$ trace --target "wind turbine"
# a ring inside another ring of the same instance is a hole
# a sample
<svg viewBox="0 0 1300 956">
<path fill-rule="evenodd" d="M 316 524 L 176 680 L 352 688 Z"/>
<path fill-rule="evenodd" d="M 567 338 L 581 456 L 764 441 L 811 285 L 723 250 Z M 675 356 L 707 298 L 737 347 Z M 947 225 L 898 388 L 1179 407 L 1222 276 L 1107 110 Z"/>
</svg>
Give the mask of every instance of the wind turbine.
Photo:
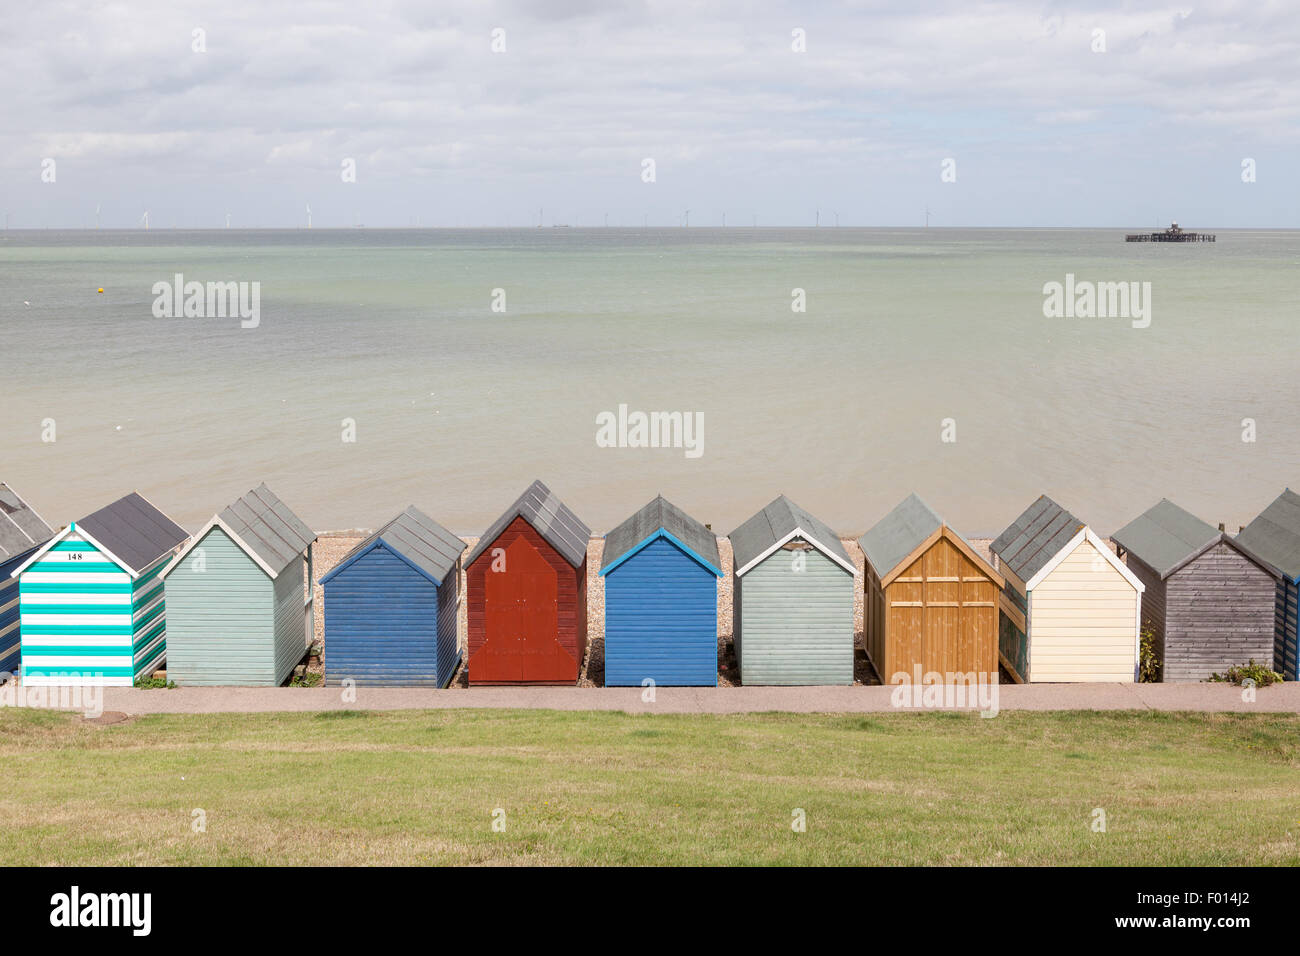
<svg viewBox="0 0 1300 956">
<path fill-rule="evenodd" d="M 101 204 L 97 203 L 95 214 L 95 220 L 96 224 L 95 228 L 98 230 L 100 227 L 100 218 Z"/>
<path fill-rule="evenodd" d="M 148 231 L 150 228 L 149 218 L 150 214 L 148 210 L 145 210 L 141 218 L 141 222 L 142 222 L 145 230 Z"/>
<path fill-rule="evenodd" d="M 225 228 L 228 229 L 230 228 L 231 214 L 226 212 L 225 219 Z"/>
<path fill-rule="evenodd" d="M 689 228 L 689 216 L 690 210 L 686 209 L 684 212 L 683 221 L 683 227 Z"/>
<path fill-rule="evenodd" d="M 312 213 L 311 208 L 309 203 L 306 204 L 307 224 L 306 228 L 309 230 L 312 228 Z"/>
</svg>

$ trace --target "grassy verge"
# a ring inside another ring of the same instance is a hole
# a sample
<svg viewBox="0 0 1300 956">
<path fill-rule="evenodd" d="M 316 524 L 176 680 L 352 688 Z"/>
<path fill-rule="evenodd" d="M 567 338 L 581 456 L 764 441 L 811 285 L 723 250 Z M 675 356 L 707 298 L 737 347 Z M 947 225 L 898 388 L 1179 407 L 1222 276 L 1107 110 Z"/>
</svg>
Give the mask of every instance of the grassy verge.
<svg viewBox="0 0 1300 956">
<path fill-rule="evenodd" d="M 150 716 L 101 727 L 64 713 L 0 711 L 0 860 L 7 864 L 419 864 L 432 863 L 767 864 L 1300 864 L 1300 717 L 1289 715 L 1005 712 L 995 720 L 956 714 L 853 716 L 779 714 L 732 716 L 494 711 Z M 1106 833 L 1092 830 L 1095 807 L 1106 811 Z M 806 833 L 791 829 L 796 808 L 806 813 Z M 496 809 L 504 810 L 505 832 L 492 830 Z M 202 811 L 207 829 L 195 833 L 195 811 Z"/>
</svg>

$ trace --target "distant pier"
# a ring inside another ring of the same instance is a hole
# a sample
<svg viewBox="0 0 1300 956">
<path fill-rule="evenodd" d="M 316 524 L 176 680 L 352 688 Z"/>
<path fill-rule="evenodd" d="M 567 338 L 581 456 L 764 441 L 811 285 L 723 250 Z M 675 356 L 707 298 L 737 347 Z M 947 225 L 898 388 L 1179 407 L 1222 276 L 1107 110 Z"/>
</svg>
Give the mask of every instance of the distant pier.
<svg viewBox="0 0 1300 956">
<path fill-rule="evenodd" d="M 1182 229 L 1177 222 L 1173 222 L 1170 228 L 1161 232 L 1129 234 L 1125 237 L 1126 242 L 1215 242 L 1217 237 L 1213 234 L 1205 233 L 1189 232 Z"/>
</svg>

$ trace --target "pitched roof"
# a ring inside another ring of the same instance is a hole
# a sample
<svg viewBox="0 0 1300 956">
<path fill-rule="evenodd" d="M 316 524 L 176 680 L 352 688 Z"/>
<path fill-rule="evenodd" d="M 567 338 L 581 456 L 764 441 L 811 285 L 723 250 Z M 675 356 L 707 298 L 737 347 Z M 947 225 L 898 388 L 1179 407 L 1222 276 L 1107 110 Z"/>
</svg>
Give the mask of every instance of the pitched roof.
<svg viewBox="0 0 1300 956">
<path fill-rule="evenodd" d="M 7 484 L 0 483 L 0 563 L 44 544 L 53 536 L 54 532 Z"/>
<path fill-rule="evenodd" d="M 321 579 L 321 583 L 327 582 L 355 559 L 380 541 L 428 576 L 439 586 L 453 569 L 459 556 L 466 548 L 465 542 L 412 505 L 348 552 L 332 570 Z"/>
<path fill-rule="evenodd" d="M 271 571 L 272 575 L 277 575 L 304 552 L 318 536 L 276 496 L 263 483 L 223 510 L 218 517 L 246 549 L 254 552 Z"/>
<path fill-rule="evenodd" d="M 602 557 L 602 575 L 631 554 L 640 549 L 644 542 L 662 532 L 669 534 L 718 574 L 722 573 L 716 534 L 659 495 L 607 534 Z"/>
<path fill-rule="evenodd" d="M 133 492 L 76 522 L 75 526 L 87 534 L 125 565 L 133 575 L 137 575 L 189 538 L 188 534 L 177 524 L 137 493 Z"/>
<path fill-rule="evenodd" d="M 906 498 L 860 538 L 859 543 L 868 562 L 882 576 L 892 570 L 944 524 L 942 520 L 920 497 L 913 493 Z"/>
<path fill-rule="evenodd" d="M 781 495 L 733 531 L 730 536 L 737 575 L 742 575 L 777 548 L 793 538 L 801 537 L 852 573 L 856 570 L 838 535 L 825 524 L 785 497 Z"/>
<path fill-rule="evenodd" d="M 1118 544 L 1154 570 L 1162 579 L 1191 558 L 1225 536 L 1218 529 L 1163 498 L 1160 502 L 1115 533 L 1112 537 Z"/>
<path fill-rule="evenodd" d="M 587 547 L 591 534 L 590 529 L 554 495 L 548 487 L 540 481 L 534 481 L 515 503 L 486 530 L 466 559 L 466 565 L 472 564 L 500 535 L 516 517 L 521 517 L 576 569 L 586 560 Z"/>
<path fill-rule="evenodd" d="M 1237 540 L 1292 580 L 1300 578 L 1300 495 L 1287 489 L 1236 536 Z"/>
<path fill-rule="evenodd" d="M 990 546 L 991 552 L 997 555 L 1000 561 L 1024 582 L 1028 582 L 1064 547 L 1073 540 L 1084 525 L 1080 520 L 1045 495 L 1040 497 L 1005 530 Z"/>
</svg>

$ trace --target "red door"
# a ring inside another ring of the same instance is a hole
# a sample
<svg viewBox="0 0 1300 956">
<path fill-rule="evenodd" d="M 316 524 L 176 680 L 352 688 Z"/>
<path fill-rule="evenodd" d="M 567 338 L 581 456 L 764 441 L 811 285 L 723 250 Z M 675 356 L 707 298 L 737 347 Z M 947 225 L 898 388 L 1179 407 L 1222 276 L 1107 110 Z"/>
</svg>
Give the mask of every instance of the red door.
<svg viewBox="0 0 1300 956">
<path fill-rule="evenodd" d="M 493 683 L 530 681 L 549 682 L 572 681 L 577 677 L 573 659 L 558 642 L 558 584 L 555 570 L 525 538 L 517 537 L 505 550 L 504 569 L 493 571 L 490 566 L 485 573 L 484 643 L 468 663 L 473 682 Z"/>
</svg>

